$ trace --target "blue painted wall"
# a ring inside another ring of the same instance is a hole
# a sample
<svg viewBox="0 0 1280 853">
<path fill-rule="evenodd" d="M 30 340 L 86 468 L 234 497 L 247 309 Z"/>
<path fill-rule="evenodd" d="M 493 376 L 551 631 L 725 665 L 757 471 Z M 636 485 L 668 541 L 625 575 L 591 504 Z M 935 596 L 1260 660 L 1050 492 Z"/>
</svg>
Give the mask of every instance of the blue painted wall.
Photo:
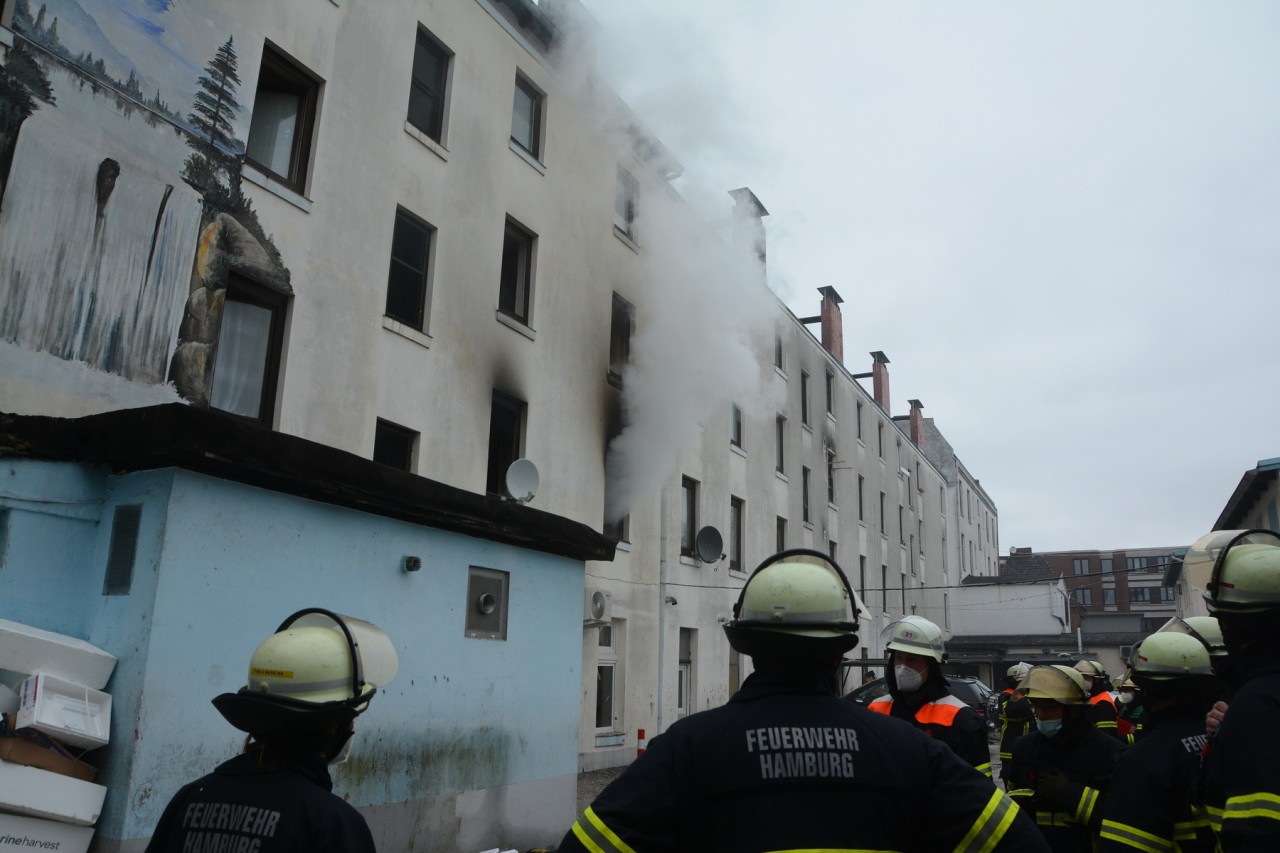
<svg viewBox="0 0 1280 853">
<path fill-rule="evenodd" d="M 251 651 L 291 612 L 309 606 L 325 607 L 375 621 L 392 637 L 400 656 L 400 673 L 360 720 L 352 760 L 335 771 L 335 790 L 358 806 L 406 802 L 576 773 L 583 567 L 581 562 L 378 517 L 178 470 L 108 476 L 79 465 L 7 460 L 0 507 L 9 507 L 8 547 L 0 577 L 2 616 L 84 638 L 121 658 L 108 689 L 113 697 L 112 743 L 101 752 L 102 782 L 110 788 L 98 835 L 116 839 L 146 838 L 174 790 L 237 752 L 243 738 L 216 713 L 209 699 L 243 685 Z M 463 635 L 468 569 L 473 565 L 511 572 L 507 640 L 468 639 Z M 130 595 L 101 595 L 114 506 L 142 503 L 142 526 Z M 100 502 L 101 524 L 14 501 L 9 495 L 55 493 L 89 511 Z M 404 573 L 400 559 L 409 553 L 422 557 L 422 571 Z"/>
</svg>

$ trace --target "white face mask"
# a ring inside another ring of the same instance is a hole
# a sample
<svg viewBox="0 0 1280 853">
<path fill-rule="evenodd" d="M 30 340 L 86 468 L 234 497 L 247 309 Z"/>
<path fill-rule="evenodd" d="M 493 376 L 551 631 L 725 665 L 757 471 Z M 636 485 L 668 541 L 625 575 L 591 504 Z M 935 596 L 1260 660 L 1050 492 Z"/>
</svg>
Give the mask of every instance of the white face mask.
<svg viewBox="0 0 1280 853">
<path fill-rule="evenodd" d="M 1130 691 L 1122 691 L 1119 695 L 1119 701 L 1124 704 L 1132 703 L 1136 695 Z"/>
<path fill-rule="evenodd" d="M 922 685 L 924 680 L 921 674 L 915 670 L 909 667 L 899 665 L 894 667 L 895 680 L 899 689 L 904 692 L 916 692 Z"/>
</svg>

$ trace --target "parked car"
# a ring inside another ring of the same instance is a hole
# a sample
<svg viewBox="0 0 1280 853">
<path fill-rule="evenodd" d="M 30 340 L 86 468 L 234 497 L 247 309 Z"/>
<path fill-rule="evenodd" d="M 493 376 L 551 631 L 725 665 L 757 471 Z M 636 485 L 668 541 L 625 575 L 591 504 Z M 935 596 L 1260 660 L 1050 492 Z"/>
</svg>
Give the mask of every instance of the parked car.
<svg viewBox="0 0 1280 853">
<path fill-rule="evenodd" d="M 950 692 L 971 707 L 987 726 L 988 731 L 994 730 L 996 721 L 990 712 L 995 693 L 977 677 L 949 675 L 945 677 Z M 858 687 L 846 694 L 845 698 L 864 705 L 888 693 L 888 688 L 884 678 L 879 678 Z"/>
</svg>

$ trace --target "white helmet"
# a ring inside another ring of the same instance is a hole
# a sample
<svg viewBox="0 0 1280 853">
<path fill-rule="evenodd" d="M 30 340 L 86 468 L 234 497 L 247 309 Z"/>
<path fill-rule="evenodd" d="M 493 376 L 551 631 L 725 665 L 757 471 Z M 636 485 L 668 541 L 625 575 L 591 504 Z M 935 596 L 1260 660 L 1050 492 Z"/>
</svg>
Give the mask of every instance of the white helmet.
<svg viewBox="0 0 1280 853">
<path fill-rule="evenodd" d="M 261 643 L 251 657 L 246 685 L 235 694 L 224 694 L 212 700 L 221 714 L 235 727 L 258 736 L 280 736 L 327 728 L 352 719 L 366 709 L 377 687 L 388 685 L 398 672 L 398 657 L 388 636 L 370 622 L 316 608 L 296 612 L 283 622 L 276 632 Z"/>
<path fill-rule="evenodd" d="M 1007 671 L 1007 676 L 1016 680 L 1021 681 L 1031 669 L 1031 665 L 1024 662 L 1020 662 L 1009 667 Z"/>
<path fill-rule="evenodd" d="M 946 656 L 942 630 L 933 622 L 922 617 L 912 615 L 904 617 L 886 626 L 881 633 L 881 641 L 886 651 L 899 651 L 931 658 L 939 663 L 945 662 Z"/>
<path fill-rule="evenodd" d="M 1193 583 L 1202 578 L 1206 568 L 1211 567 L 1208 580 L 1204 582 L 1204 597 L 1211 612 L 1257 613 L 1280 606 L 1280 534 L 1266 530 L 1246 530 L 1215 531 L 1200 538 L 1189 548 L 1183 562 L 1184 571 Z"/>
<path fill-rule="evenodd" d="M 1171 617 L 1156 633 L 1169 632 L 1185 634 L 1195 638 L 1205 645 L 1212 659 L 1227 656 L 1227 651 L 1223 638 L 1221 628 L 1216 617 L 1208 616 L 1190 616 L 1183 618 Z"/>
<path fill-rule="evenodd" d="M 752 656 L 795 657 L 845 652 L 856 645 L 860 604 L 843 572 L 829 555 L 810 549 L 790 549 L 775 554 L 760 564 L 748 579 L 733 610 L 735 618 L 723 626 L 730 645 L 739 652 Z"/>
<path fill-rule="evenodd" d="M 1145 639 L 1134 652 L 1130 670 L 1133 677 L 1140 679 L 1165 680 L 1198 676 L 1212 676 L 1209 652 L 1203 643 L 1195 637 L 1175 632 L 1158 631 Z"/>
</svg>

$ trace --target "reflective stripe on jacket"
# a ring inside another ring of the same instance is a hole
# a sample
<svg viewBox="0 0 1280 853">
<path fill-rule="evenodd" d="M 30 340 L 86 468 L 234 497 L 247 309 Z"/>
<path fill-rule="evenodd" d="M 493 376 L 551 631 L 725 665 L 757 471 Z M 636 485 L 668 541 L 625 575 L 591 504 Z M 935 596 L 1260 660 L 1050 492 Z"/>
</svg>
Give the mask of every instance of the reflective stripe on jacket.
<svg viewBox="0 0 1280 853">
<path fill-rule="evenodd" d="M 953 695 L 948 694 L 926 703 L 917 709 L 914 715 L 908 716 L 909 710 L 904 705 L 895 713 L 895 700 L 890 696 L 882 696 L 871 702 L 867 707 L 877 713 L 899 718 L 911 723 L 932 737 L 945 743 L 958 755 L 987 777 L 992 773 L 989 750 L 986 741 L 985 728 L 981 720 L 967 704 Z"/>
</svg>

